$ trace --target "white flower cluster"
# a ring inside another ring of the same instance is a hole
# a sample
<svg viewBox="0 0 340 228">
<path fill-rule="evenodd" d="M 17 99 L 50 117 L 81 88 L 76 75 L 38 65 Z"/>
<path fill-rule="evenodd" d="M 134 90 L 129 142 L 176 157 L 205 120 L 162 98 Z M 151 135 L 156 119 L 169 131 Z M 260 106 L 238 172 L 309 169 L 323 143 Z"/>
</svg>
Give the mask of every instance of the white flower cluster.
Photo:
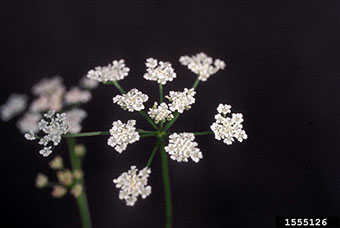
<svg viewBox="0 0 340 228">
<path fill-rule="evenodd" d="M 183 113 L 184 110 L 187 110 L 191 108 L 191 105 L 195 103 L 195 99 L 194 96 L 196 93 L 194 89 L 189 89 L 185 88 L 183 92 L 170 91 L 168 96 L 165 97 L 171 102 L 169 105 L 170 110 L 174 112 L 174 111 L 178 111 L 179 113 Z"/>
<path fill-rule="evenodd" d="M 85 119 L 87 116 L 87 112 L 82 109 L 76 108 L 75 109 L 71 109 L 71 110 L 66 112 L 65 121 L 69 127 L 69 132 L 72 133 L 78 133 L 80 132 L 82 128 L 81 124 L 84 118 Z"/>
<path fill-rule="evenodd" d="M 62 109 L 63 103 L 63 97 L 65 90 L 65 88 L 63 84 L 62 78 L 58 76 L 54 76 L 56 77 L 42 79 L 42 80 L 35 85 L 33 86 L 32 91 L 33 94 L 38 96 L 38 98 L 33 101 L 30 106 L 30 111 L 33 112 L 42 112 L 50 110 L 60 111 Z"/>
<path fill-rule="evenodd" d="M 27 106 L 27 99 L 28 99 L 26 95 L 17 94 L 13 94 L 11 95 L 10 95 L 6 103 L 0 107 L 0 116 L 3 121 L 8 121 L 25 110 Z"/>
<path fill-rule="evenodd" d="M 150 98 L 145 94 L 144 94 L 136 89 L 132 89 L 127 93 L 122 95 L 118 95 L 113 98 L 113 103 L 117 103 L 119 105 L 125 110 L 127 110 L 131 112 L 136 111 L 140 111 L 144 109 L 145 107 L 143 103 L 145 103 Z"/>
<path fill-rule="evenodd" d="M 17 125 L 17 126 L 21 132 L 23 134 L 31 131 L 35 133 L 39 132 L 38 123 L 41 119 L 42 115 L 40 113 L 36 113 L 26 112 L 23 117 L 18 120 Z"/>
<path fill-rule="evenodd" d="M 119 195 L 119 199 L 124 200 L 126 201 L 126 205 L 129 206 L 134 206 L 138 198 L 138 196 L 140 196 L 144 199 L 151 194 L 151 186 L 147 185 L 148 183 L 148 179 L 150 175 L 151 171 L 151 169 L 146 167 L 143 169 L 139 171 L 138 170 L 135 166 L 131 166 L 130 170 L 127 171 L 129 172 L 123 172 L 118 178 L 113 180 L 113 183 L 115 183 L 116 187 L 120 189 Z"/>
<path fill-rule="evenodd" d="M 62 135 L 66 134 L 68 131 L 68 126 L 66 122 L 65 121 L 66 114 L 64 113 L 58 114 L 60 113 L 55 113 L 55 111 L 49 111 L 48 113 L 44 114 L 45 119 L 40 120 L 39 124 L 38 122 L 38 127 L 42 132 L 46 134 L 46 135 L 40 138 L 39 143 L 39 144 L 44 146 L 44 148 L 43 149 L 38 152 L 45 157 L 52 153 L 52 146 L 56 146 L 60 143 Z M 37 137 L 32 130 L 30 133 L 25 133 L 25 138 L 29 140 L 35 140 Z M 50 146 L 47 145 L 52 142 L 52 145 Z"/>
<path fill-rule="evenodd" d="M 120 61 L 115 60 L 111 63 L 113 64 L 107 64 L 109 65 L 100 67 L 102 66 L 95 67 L 95 69 L 91 70 L 86 74 L 88 78 L 96 80 L 100 82 L 114 81 L 118 81 L 124 79 L 128 74 L 130 70 L 129 68 L 125 66 L 125 62 L 122 58 Z"/>
<path fill-rule="evenodd" d="M 232 117 L 227 117 L 227 113 L 231 113 L 231 107 L 230 105 L 226 105 L 220 104 L 217 109 L 218 113 L 219 114 L 215 115 L 215 121 L 211 126 L 211 128 L 214 133 L 216 139 L 219 140 L 224 140 L 222 141 L 230 146 L 233 142 L 235 137 L 239 142 L 241 142 L 245 139 L 247 139 L 247 135 L 243 128 L 242 122 L 244 121 L 243 116 L 241 113 L 232 113 Z"/>
<path fill-rule="evenodd" d="M 93 79 L 87 78 L 88 77 L 83 77 L 80 81 L 80 86 L 85 89 L 94 89 L 98 87 L 99 83 L 99 82 Z"/>
<path fill-rule="evenodd" d="M 73 87 L 72 89 L 65 94 L 65 101 L 68 105 L 69 104 L 86 103 L 91 100 L 92 96 L 91 93 L 85 90 L 82 90 L 77 87 Z"/>
<path fill-rule="evenodd" d="M 160 61 L 157 60 L 152 58 L 148 58 L 146 61 L 147 73 L 144 74 L 144 78 L 147 80 L 156 81 L 161 84 L 164 85 L 168 82 L 166 81 L 172 81 L 175 77 L 176 79 L 176 74 L 173 69 L 170 62 L 166 62 Z"/>
<path fill-rule="evenodd" d="M 126 150 L 128 144 L 132 144 L 140 139 L 140 136 L 136 130 L 135 126 L 136 122 L 135 120 L 129 120 L 126 124 L 121 122 L 120 120 L 113 122 L 113 126 L 110 130 L 110 134 L 111 136 L 108 140 L 108 145 L 114 148 L 117 152 L 121 153 L 125 150 Z"/>
<path fill-rule="evenodd" d="M 204 81 L 205 81 L 212 75 L 216 73 L 220 70 L 225 68 L 225 62 L 217 58 L 214 62 L 213 59 L 202 52 L 190 57 L 188 56 L 181 56 L 179 60 L 181 64 L 186 66 L 193 72 L 199 76 L 199 80 Z"/>
<path fill-rule="evenodd" d="M 172 113 L 169 109 L 167 104 L 163 102 L 158 105 L 158 104 L 159 103 L 155 102 L 152 108 L 149 109 L 148 114 L 154 120 L 157 125 L 159 122 L 163 122 L 172 120 L 174 117 Z"/>
<path fill-rule="evenodd" d="M 169 136 L 169 142 L 168 146 L 165 147 L 165 151 L 170 155 L 170 158 L 179 162 L 188 162 L 188 158 L 190 157 L 193 161 L 197 163 L 201 158 L 202 160 L 203 156 L 200 150 L 197 146 L 198 144 L 194 141 L 195 137 L 193 133 L 188 133 L 184 132 L 186 133 L 174 133 Z"/>
</svg>

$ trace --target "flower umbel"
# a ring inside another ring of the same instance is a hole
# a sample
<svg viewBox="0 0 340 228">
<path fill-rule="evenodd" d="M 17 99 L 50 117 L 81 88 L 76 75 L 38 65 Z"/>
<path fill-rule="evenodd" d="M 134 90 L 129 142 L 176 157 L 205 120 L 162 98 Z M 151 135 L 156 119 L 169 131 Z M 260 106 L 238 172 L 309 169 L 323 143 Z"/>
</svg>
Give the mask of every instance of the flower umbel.
<svg viewBox="0 0 340 228">
<path fill-rule="evenodd" d="M 122 58 L 121 60 L 114 60 L 112 63 L 102 67 L 99 66 L 94 69 L 89 71 L 87 75 L 88 78 L 96 80 L 100 82 L 114 81 L 118 81 L 124 79 L 128 74 L 130 70 L 129 68 L 125 66 L 125 62 Z"/>
<path fill-rule="evenodd" d="M 158 60 L 151 58 L 146 59 L 147 73 L 144 74 L 144 78 L 147 80 L 155 81 L 163 85 L 165 85 L 168 81 L 172 81 L 175 77 L 176 79 L 176 74 L 173 69 L 170 62 L 166 62 L 160 61 L 158 63 Z"/>
<path fill-rule="evenodd" d="M 157 125 L 160 121 L 161 122 L 169 121 L 174 118 L 173 114 L 172 113 L 169 109 L 167 104 L 163 102 L 162 103 L 158 105 L 158 104 L 159 103 L 155 102 L 152 108 L 149 109 L 148 114 L 155 122 Z"/>
<path fill-rule="evenodd" d="M 199 160 L 203 158 L 203 156 L 200 150 L 197 146 L 198 144 L 194 141 L 195 137 L 193 133 L 174 133 L 169 136 L 169 142 L 168 146 L 165 147 L 165 151 L 169 154 L 171 159 L 180 162 L 188 162 L 188 158 L 191 158 L 195 163 L 199 162 Z"/>
<path fill-rule="evenodd" d="M 125 200 L 127 206 L 134 206 L 138 198 L 138 196 L 140 196 L 144 199 L 151 194 L 151 186 L 147 185 L 148 183 L 148 178 L 151 172 L 151 169 L 146 167 L 143 169 L 139 171 L 138 170 L 135 166 L 131 166 L 130 170 L 127 172 L 123 172 L 118 178 L 113 180 L 113 183 L 115 183 L 117 188 L 120 188 L 119 197 L 121 200 Z"/>
<path fill-rule="evenodd" d="M 4 121 L 8 121 L 25 110 L 27 105 L 27 99 L 28 99 L 26 95 L 17 94 L 14 94 L 10 95 L 6 103 L 5 104 L 0 106 L 0 118 Z"/>
<path fill-rule="evenodd" d="M 226 105 L 220 104 L 217 109 L 218 113 L 215 117 L 215 122 L 211 125 L 211 129 L 214 133 L 215 137 L 217 140 L 221 140 L 228 145 L 232 144 L 235 138 L 240 142 L 241 142 L 245 139 L 247 139 L 247 135 L 243 128 L 242 122 L 244 121 L 243 119 L 243 115 L 240 113 L 232 113 L 232 117 L 231 118 L 226 116 L 226 114 L 231 112 L 231 107 L 230 105 Z"/>
<path fill-rule="evenodd" d="M 117 103 L 119 105 L 125 110 L 127 110 L 131 112 L 136 111 L 140 111 L 144 109 L 145 107 L 143 103 L 145 103 L 150 98 L 145 94 L 144 94 L 136 89 L 131 89 L 127 94 L 119 95 L 115 96 L 113 99 L 113 103 Z"/>
<path fill-rule="evenodd" d="M 43 119 L 38 123 L 38 127 L 44 134 L 45 132 L 45 136 L 41 137 L 39 141 L 39 144 L 44 146 L 44 147 L 39 153 L 46 157 L 47 156 L 52 153 L 52 146 L 48 146 L 48 144 L 52 143 L 53 147 L 58 145 L 61 141 L 61 137 L 68 132 L 68 125 L 65 121 L 65 113 L 55 113 L 55 111 L 49 111 L 48 113 L 44 114 L 45 119 Z M 27 138 L 28 134 L 24 136 Z"/>
<path fill-rule="evenodd" d="M 187 66 L 191 71 L 199 76 L 198 79 L 201 81 L 205 81 L 212 75 L 216 73 L 220 70 L 225 68 L 225 64 L 223 60 L 217 59 L 215 61 L 210 57 L 205 54 L 205 53 L 202 52 L 190 57 L 188 56 L 181 56 L 179 60 L 181 64 Z"/>
<path fill-rule="evenodd" d="M 108 145 L 109 145 L 114 148 L 117 152 L 121 153 L 126 149 L 128 144 L 132 144 L 140 139 L 140 137 L 134 126 L 135 126 L 136 122 L 135 120 L 129 120 L 126 124 L 121 122 L 120 120 L 113 122 L 113 126 L 110 130 L 110 134 L 111 136 L 108 140 Z"/>
<path fill-rule="evenodd" d="M 195 103 L 195 99 L 194 97 L 196 93 L 194 89 L 189 89 L 185 88 L 183 92 L 170 91 L 168 96 L 165 97 L 171 102 L 169 105 L 170 110 L 174 112 L 174 111 L 178 111 L 179 113 L 183 113 L 184 110 L 188 110 L 192 107 L 190 106 Z"/>
</svg>

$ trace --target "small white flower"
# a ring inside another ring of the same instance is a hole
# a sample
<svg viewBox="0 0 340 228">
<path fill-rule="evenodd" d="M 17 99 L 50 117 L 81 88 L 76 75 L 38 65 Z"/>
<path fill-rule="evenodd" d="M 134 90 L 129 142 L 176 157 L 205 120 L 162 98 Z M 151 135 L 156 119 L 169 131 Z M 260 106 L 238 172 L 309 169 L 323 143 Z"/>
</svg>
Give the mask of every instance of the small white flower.
<svg viewBox="0 0 340 228">
<path fill-rule="evenodd" d="M 35 184 L 37 188 L 43 188 L 47 186 L 48 182 L 48 177 L 45 175 L 41 173 L 38 173 L 37 178 L 36 176 Z"/>
<path fill-rule="evenodd" d="M 94 89 L 98 87 L 99 83 L 98 81 L 85 77 L 83 77 L 80 81 L 80 86 L 85 89 Z"/>
<path fill-rule="evenodd" d="M 82 128 L 81 123 L 87 116 L 87 112 L 82 109 L 76 108 L 66 112 L 65 121 L 68 126 L 69 126 L 69 130 L 67 130 L 71 133 L 78 133 L 80 132 Z"/>
<path fill-rule="evenodd" d="M 174 111 L 178 111 L 179 113 L 183 113 L 184 110 L 187 110 L 191 108 L 191 105 L 195 103 L 195 99 L 194 96 L 196 93 L 194 89 L 189 89 L 185 88 L 183 92 L 180 92 L 170 91 L 168 96 L 165 97 L 171 102 L 169 105 L 170 110 L 174 112 Z"/>
<path fill-rule="evenodd" d="M 199 162 L 199 160 L 203 158 L 203 156 L 200 150 L 197 146 L 198 144 L 194 141 L 195 137 L 193 133 L 174 133 L 169 136 L 169 142 L 168 146 L 165 147 L 165 151 L 170 155 L 170 158 L 179 162 L 188 162 L 188 158 L 191 158 L 195 163 Z"/>
<path fill-rule="evenodd" d="M 59 76 L 55 76 L 51 78 L 47 78 L 43 79 L 36 84 L 32 87 L 32 92 L 33 94 L 38 96 L 43 95 L 60 94 L 61 94 L 65 91 L 65 87 L 64 87 L 62 78 Z"/>
<path fill-rule="evenodd" d="M 7 100 L 8 101 L 4 104 L 0 106 L 0 118 L 4 121 L 8 121 L 14 117 L 15 116 L 19 114 L 26 109 L 27 105 L 27 99 L 28 99 L 26 95 L 18 94 L 11 94 Z"/>
<path fill-rule="evenodd" d="M 134 206 L 134 205 L 138 198 L 138 196 L 140 196 L 144 199 L 151 194 L 151 186 L 147 185 L 148 183 L 148 179 L 150 175 L 151 171 L 151 169 L 146 167 L 138 172 L 138 170 L 135 166 L 131 166 L 130 170 L 127 172 L 123 172 L 118 178 L 113 180 L 113 183 L 115 183 L 116 187 L 120 189 L 119 195 L 119 199 L 124 200 L 126 201 L 126 205 L 129 206 Z"/>
<path fill-rule="evenodd" d="M 53 188 L 53 192 L 52 190 L 51 195 L 55 198 L 60 198 L 64 196 L 67 192 L 67 189 L 64 187 L 60 185 L 55 185 Z"/>
<path fill-rule="evenodd" d="M 83 192 L 83 188 L 81 184 L 76 184 L 70 191 L 70 192 L 75 198 L 79 197 L 82 193 Z"/>
<path fill-rule="evenodd" d="M 46 135 L 39 139 L 39 144 L 44 146 L 44 147 L 39 153 L 46 157 L 47 156 L 51 153 L 52 153 L 52 146 L 46 146 L 50 143 L 52 143 L 54 147 L 55 146 L 56 146 L 60 143 L 62 135 L 66 134 L 68 131 L 68 125 L 65 121 L 65 118 L 66 114 L 64 113 L 59 114 L 58 112 L 56 115 L 55 111 L 48 111 L 50 112 L 44 114 L 45 119 L 42 119 L 38 124 L 38 128 Z"/>
<path fill-rule="evenodd" d="M 69 104 L 86 103 L 91 100 L 92 96 L 90 92 L 82 90 L 81 90 L 77 87 L 73 87 L 71 90 L 66 93 L 65 97 L 65 101 L 68 105 Z"/>
<path fill-rule="evenodd" d="M 164 85 L 168 82 L 166 81 L 172 81 L 175 77 L 176 79 L 176 72 L 175 74 L 173 67 L 172 69 L 171 63 L 167 62 L 159 61 L 159 62 L 155 59 L 151 58 L 146 59 L 147 73 L 144 74 L 144 78 L 147 80 L 156 81 L 161 84 Z"/>
<path fill-rule="evenodd" d="M 26 133 L 31 131 L 35 133 L 39 132 L 38 123 L 40 121 L 42 116 L 41 115 L 40 113 L 35 113 L 27 112 L 22 118 L 18 120 L 17 125 L 17 126 L 21 132 L 22 133 Z"/>
<path fill-rule="evenodd" d="M 164 102 L 158 105 L 158 104 L 159 103 L 155 102 L 152 108 L 149 109 L 148 114 L 152 119 L 154 119 L 156 124 L 159 124 L 157 123 L 161 122 L 169 121 L 174 118 L 173 114 L 172 113 L 169 109 L 167 104 L 165 103 Z"/>
<path fill-rule="evenodd" d="M 49 163 L 50 168 L 55 169 L 53 170 L 58 170 L 63 168 L 64 167 L 63 165 L 63 161 L 62 157 L 58 155 L 59 156 L 57 156 L 51 161 Z"/>
<path fill-rule="evenodd" d="M 140 139 L 140 137 L 134 126 L 135 126 L 136 122 L 135 120 L 129 120 L 126 124 L 121 122 L 120 120 L 113 122 L 113 126 L 110 130 L 110 134 L 111 136 L 108 140 L 108 145 L 109 145 L 114 148 L 117 152 L 121 153 L 125 150 L 126 150 L 128 144 L 132 144 Z"/>
<path fill-rule="evenodd" d="M 231 105 L 223 104 L 219 104 L 219 105 L 217 109 L 218 113 L 226 115 L 226 114 L 231 113 Z"/>
<path fill-rule="evenodd" d="M 36 139 L 36 136 L 33 131 L 29 131 L 31 132 L 25 134 L 24 136 L 27 140 L 32 141 Z"/>
<path fill-rule="evenodd" d="M 89 71 L 87 75 L 88 78 L 96 80 L 100 82 L 114 81 L 118 81 L 124 79 L 128 74 L 130 70 L 129 68 L 125 66 L 125 61 L 122 59 L 118 61 L 116 60 L 115 59 L 112 63 L 102 67 L 97 67 L 94 69 Z"/>
<path fill-rule="evenodd" d="M 131 112 L 136 111 L 140 111 L 144 109 L 145 107 L 143 103 L 145 103 L 150 98 L 145 94 L 144 94 L 136 89 L 134 88 L 135 89 L 131 89 L 127 94 L 119 95 L 115 96 L 113 99 L 113 103 L 117 103 L 119 105 L 125 110 L 127 110 Z"/>
<path fill-rule="evenodd" d="M 228 110 L 227 114 L 231 112 L 230 108 L 232 107 L 228 105 L 221 105 L 221 104 L 217 107 L 221 109 L 218 109 L 219 114 L 215 115 L 215 120 L 216 120 L 211 126 L 211 128 L 214 133 L 215 137 L 217 140 L 221 140 L 228 145 L 230 145 L 234 142 L 234 138 L 235 138 L 240 142 L 241 142 L 245 139 L 247 139 L 247 135 L 243 128 L 242 122 L 244 121 L 243 119 L 243 115 L 240 113 L 232 113 L 232 117 L 227 117 L 225 112 Z M 227 107 L 227 108 L 225 111 L 225 107 Z"/>
<path fill-rule="evenodd" d="M 216 73 L 220 70 L 225 68 L 225 64 L 224 61 L 217 59 L 214 62 L 214 66 L 213 63 L 213 59 L 202 52 L 190 57 L 188 56 L 181 56 L 179 60 L 181 64 L 186 66 L 193 72 L 199 76 L 199 80 L 204 81 L 205 81 L 212 75 Z"/>
<path fill-rule="evenodd" d="M 45 157 L 49 156 L 52 152 L 52 146 L 48 146 L 50 147 L 45 147 L 39 151 L 40 154 Z"/>
<path fill-rule="evenodd" d="M 59 111 L 62 109 L 63 105 L 63 93 L 58 93 L 61 91 L 55 92 L 57 93 L 46 95 L 40 95 L 39 97 L 32 101 L 32 102 L 30 105 L 29 110 L 32 112 L 42 112 L 50 110 L 54 110 Z"/>
</svg>

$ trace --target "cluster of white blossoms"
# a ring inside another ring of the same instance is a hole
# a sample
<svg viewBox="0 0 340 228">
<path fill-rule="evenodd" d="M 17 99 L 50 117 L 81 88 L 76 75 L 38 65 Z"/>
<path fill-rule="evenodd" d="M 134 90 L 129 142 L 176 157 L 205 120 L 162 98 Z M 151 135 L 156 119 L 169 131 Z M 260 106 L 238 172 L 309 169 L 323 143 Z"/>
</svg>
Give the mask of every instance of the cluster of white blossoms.
<svg viewBox="0 0 340 228">
<path fill-rule="evenodd" d="M 77 87 L 73 87 L 72 89 L 65 94 L 65 101 L 68 105 L 69 104 L 86 103 L 90 101 L 92 97 L 91 93 L 85 90 L 82 90 Z"/>
<path fill-rule="evenodd" d="M 24 134 L 31 131 L 35 133 L 37 133 L 39 130 L 38 126 L 38 122 L 41 120 L 42 116 L 40 113 L 36 113 L 28 112 L 24 114 L 23 117 L 18 120 L 17 125 L 17 126 L 21 132 L 22 133 Z"/>
<path fill-rule="evenodd" d="M 202 152 L 201 152 L 199 148 L 197 148 L 198 144 L 194 141 L 195 137 L 193 133 L 189 133 L 183 132 L 185 133 L 174 133 L 169 136 L 169 142 L 168 146 L 165 147 L 165 151 L 170 155 L 170 158 L 179 162 L 188 162 L 188 158 L 191 158 L 195 163 L 199 162 L 199 160 L 203 158 Z"/>
<path fill-rule="evenodd" d="M 85 89 L 89 90 L 97 88 L 99 84 L 99 82 L 95 80 L 85 77 L 83 77 L 80 81 L 80 86 Z"/>
<path fill-rule="evenodd" d="M 25 110 L 27 105 L 27 99 L 28 99 L 26 95 L 17 94 L 13 94 L 11 95 L 10 95 L 6 103 L 1 106 L 0 109 L 0 117 L 2 120 L 3 121 L 8 121 Z"/>
<path fill-rule="evenodd" d="M 119 199 L 124 200 L 126 201 L 126 205 L 129 206 L 134 206 L 134 205 L 138 198 L 138 196 L 140 196 L 144 199 L 151 194 L 151 186 L 147 185 L 148 183 L 148 179 L 150 175 L 151 171 L 151 169 L 146 167 L 143 169 L 139 171 L 138 170 L 135 166 L 131 166 L 129 171 L 127 172 L 123 172 L 118 178 L 113 180 L 113 181 L 116 185 L 116 187 L 120 189 L 119 195 Z"/>
<path fill-rule="evenodd" d="M 65 122 L 68 124 L 70 133 L 78 133 L 81 131 L 82 127 L 81 122 L 82 124 L 83 118 L 84 120 L 87 116 L 87 112 L 85 110 L 78 108 L 74 108 L 69 111 L 65 112 L 66 116 L 65 117 Z"/>
<path fill-rule="evenodd" d="M 112 127 L 110 130 L 110 135 L 111 135 L 108 140 L 108 145 L 114 148 L 118 153 L 122 153 L 126 149 L 128 144 L 132 144 L 140 139 L 140 136 L 136 130 L 135 126 L 136 122 L 135 120 L 130 120 L 126 123 L 123 123 L 119 120 L 113 122 Z"/>
<path fill-rule="evenodd" d="M 144 74 L 144 78 L 147 80 L 155 81 L 163 85 L 164 85 L 168 82 L 166 81 L 172 81 L 175 77 L 176 79 L 176 74 L 174 71 L 170 62 L 166 62 L 160 61 L 157 60 L 152 58 L 148 58 L 146 61 L 147 73 Z"/>
<path fill-rule="evenodd" d="M 174 112 L 174 111 L 178 111 L 179 113 L 183 113 L 184 110 L 187 110 L 191 108 L 191 105 L 195 103 L 195 99 L 194 96 L 196 93 L 194 89 L 193 88 L 189 89 L 185 88 L 183 92 L 170 91 L 168 96 L 165 97 L 171 102 L 169 105 L 170 110 Z"/>
<path fill-rule="evenodd" d="M 62 78 L 58 76 L 53 76 L 55 77 L 42 79 L 41 81 L 34 85 L 32 89 L 32 93 L 37 96 L 39 97 L 33 101 L 30 106 L 30 111 L 33 112 L 42 112 L 50 110 L 60 111 L 62 109 L 63 105 L 63 98 L 65 91 L 65 87 L 64 87 Z"/>
<path fill-rule="evenodd" d="M 145 94 L 144 94 L 136 89 L 132 89 L 127 93 L 122 95 L 118 95 L 113 98 L 113 103 L 116 103 L 121 106 L 124 110 L 128 110 L 130 112 L 136 111 L 140 111 L 144 109 L 145 107 L 143 103 L 145 103 L 150 98 Z"/>
<path fill-rule="evenodd" d="M 62 157 L 58 155 L 53 158 L 49 163 L 49 167 L 56 172 L 57 182 L 50 182 L 47 176 L 41 173 L 37 175 L 35 183 L 37 188 L 52 187 L 51 195 L 56 198 L 60 198 L 64 196 L 68 191 L 76 198 L 80 196 L 83 191 L 83 187 L 80 181 L 83 179 L 83 171 L 80 169 L 75 169 L 71 170 L 64 167 L 64 163 Z"/>
<path fill-rule="evenodd" d="M 157 125 L 159 122 L 163 122 L 172 120 L 174 117 L 172 113 L 169 109 L 168 105 L 164 102 L 163 102 L 158 105 L 158 104 L 159 103 L 155 102 L 152 108 L 149 109 L 148 114 L 155 122 Z"/>
<path fill-rule="evenodd" d="M 88 78 L 96 80 L 100 82 L 114 81 L 118 81 L 124 79 L 128 74 L 130 70 L 129 68 L 125 66 L 125 62 L 122 58 L 121 60 L 115 60 L 111 63 L 113 64 L 109 64 L 106 66 L 100 66 L 96 67 L 88 72 L 87 75 Z"/>
<path fill-rule="evenodd" d="M 44 146 L 44 148 L 38 152 L 45 157 L 49 156 L 52 152 L 52 147 L 56 146 L 61 142 L 61 138 L 64 134 L 68 133 L 68 125 L 65 120 L 66 114 L 64 113 L 55 113 L 55 111 L 49 111 L 48 113 L 44 114 L 45 119 L 41 119 L 38 125 L 39 130 L 46 134 L 42 137 L 40 137 L 36 136 L 34 132 L 30 131 L 31 132 L 25 134 L 25 138 L 28 140 L 34 140 L 38 138 L 39 138 L 39 144 Z M 50 144 L 51 142 L 51 146 L 47 146 Z"/>
<path fill-rule="evenodd" d="M 216 73 L 220 70 L 225 68 L 225 62 L 217 58 L 214 62 L 213 59 L 202 52 L 190 57 L 188 56 L 181 56 L 179 60 L 181 64 L 187 66 L 191 71 L 199 76 L 198 79 L 201 81 L 205 81 L 212 75 Z"/>
<path fill-rule="evenodd" d="M 231 113 L 231 107 L 230 105 L 226 105 L 220 104 L 217 109 L 218 113 L 215 117 L 215 122 L 211 125 L 211 129 L 214 133 L 216 139 L 219 140 L 224 140 L 222 141 L 230 146 L 233 142 L 235 137 L 239 142 L 241 142 L 245 139 L 247 139 L 247 135 L 243 128 L 242 122 L 244 121 L 243 116 L 241 113 L 232 113 L 232 114 L 231 118 L 226 116 L 228 115 L 226 114 Z"/>
</svg>

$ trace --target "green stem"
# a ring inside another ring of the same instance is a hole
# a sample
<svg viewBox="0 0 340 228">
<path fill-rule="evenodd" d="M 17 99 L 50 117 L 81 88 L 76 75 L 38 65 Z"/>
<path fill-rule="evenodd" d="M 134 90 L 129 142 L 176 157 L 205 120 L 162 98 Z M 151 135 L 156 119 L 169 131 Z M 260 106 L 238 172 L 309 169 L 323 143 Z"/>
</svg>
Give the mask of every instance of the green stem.
<svg viewBox="0 0 340 228">
<path fill-rule="evenodd" d="M 165 212 L 166 220 L 165 227 L 167 228 L 171 228 L 172 226 L 172 212 L 171 193 L 170 186 L 169 173 L 167 157 L 167 155 L 164 148 L 165 144 L 165 140 L 164 137 L 160 137 L 162 138 L 159 138 L 161 158 L 162 158 L 162 172 L 164 188 L 165 198 Z"/>
<path fill-rule="evenodd" d="M 88 205 L 86 193 L 85 189 L 84 180 L 82 177 L 78 182 L 78 183 L 82 185 L 83 189 L 82 193 L 76 199 L 78 206 L 82 223 L 82 227 L 85 228 L 90 228 L 92 227 L 90 213 Z M 82 162 L 81 158 L 76 155 L 74 149 L 76 145 L 76 142 L 74 138 L 68 136 L 67 141 L 69 150 L 72 169 L 73 171 L 77 170 L 81 170 L 82 166 Z"/>
<path fill-rule="evenodd" d="M 123 94 L 127 93 L 126 92 L 120 85 L 118 82 L 119 81 L 114 81 L 112 82 L 115 87 Z"/>
<path fill-rule="evenodd" d="M 194 83 L 192 87 L 192 88 L 196 89 L 200 81 L 199 78 L 197 78 Z"/>
<path fill-rule="evenodd" d="M 86 132 L 73 134 L 69 133 L 62 136 L 65 137 L 70 138 L 77 137 L 81 137 L 96 136 L 104 135 L 108 135 L 111 133 L 108 131 L 99 131 L 95 132 Z"/>
<path fill-rule="evenodd" d="M 139 114 L 143 116 L 152 126 L 154 129 L 158 130 L 157 126 L 155 124 L 149 116 L 143 111 L 139 111 Z M 120 91 L 120 93 L 125 94 L 126 94 L 126 91 L 122 88 L 118 82 L 119 81 L 112 81 L 112 84 Z M 105 83 L 107 84 L 111 84 L 111 83 Z"/>
<path fill-rule="evenodd" d="M 159 146 L 159 142 L 157 141 L 156 145 L 155 145 L 149 158 L 147 163 L 146 167 L 150 167 L 150 166 L 157 151 Z"/>
<path fill-rule="evenodd" d="M 180 113 L 176 112 L 174 115 L 174 118 L 169 122 L 168 122 L 164 128 L 164 131 L 167 131 L 174 123 L 177 119 L 179 117 Z M 192 87 L 194 89 L 196 89 L 200 81 L 198 77 L 197 78 L 194 83 Z"/>
<path fill-rule="evenodd" d="M 148 115 L 143 111 L 139 111 L 139 114 L 143 116 L 150 124 L 155 130 L 158 130 L 158 127 L 156 125 Z"/>
<path fill-rule="evenodd" d="M 199 136 L 202 135 L 210 135 L 214 133 L 212 131 L 208 131 L 206 132 L 196 132 L 193 134 Z"/>
<path fill-rule="evenodd" d="M 174 118 L 166 124 L 163 130 L 166 131 L 172 126 L 179 116 L 180 114 L 181 113 L 177 112 L 174 114 Z"/>
<path fill-rule="evenodd" d="M 159 88 L 160 96 L 160 103 L 162 103 L 164 98 L 163 91 L 163 86 L 160 82 L 159 84 Z"/>
</svg>

